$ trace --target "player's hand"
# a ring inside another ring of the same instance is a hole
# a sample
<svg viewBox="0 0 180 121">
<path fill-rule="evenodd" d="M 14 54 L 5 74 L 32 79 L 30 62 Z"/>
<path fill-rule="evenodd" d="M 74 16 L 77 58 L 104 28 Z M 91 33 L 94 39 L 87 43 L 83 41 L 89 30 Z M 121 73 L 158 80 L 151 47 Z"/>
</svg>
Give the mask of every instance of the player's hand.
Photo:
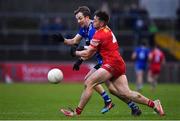
<svg viewBox="0 0 180 121">
<path fill-rule="evenodd" d="M 82 65 L 83 59 L 79 58 L 81 59 L 78 59 L 75 63 L 73 67 L 73 70 L 78 71 L 80 68 L 81 63 Z"/>
<path fill-rule="evenodd" d="M 52 40 L 58 42 L 64 42 L 65 39 L 64 38 L 62 34 L 60 33 L 58 34 L 53 34 L 51 37 Z"/>
<path fill-rule="evenodd" d="M 71 46 L 70 53 L 72 57 L 75 57 L 76 56 L 75 53 L 78 46 L 78 44 L 75 44 Z"/>
</svg>

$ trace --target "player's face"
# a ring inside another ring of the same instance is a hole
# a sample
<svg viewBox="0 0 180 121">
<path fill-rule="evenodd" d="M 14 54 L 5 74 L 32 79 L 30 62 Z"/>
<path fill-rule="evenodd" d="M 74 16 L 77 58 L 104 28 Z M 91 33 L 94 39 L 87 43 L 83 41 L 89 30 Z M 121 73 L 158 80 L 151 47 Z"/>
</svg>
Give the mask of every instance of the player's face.
<svg viewBox="0 0 180 121">
<path fill-rule="evenodd" d="M 81 27 L 85 27 L 87 22 L 87 17 L 84 16 L 82 12 L 80 12 L 76 14 L 76 19 L 78 23 Z"/>
<path fill-rule="evenodd" d="M 99 29 L 100 27 L 100 23 L 102 22 L 99 21 L 99 17 L 95 16 L 94 17 L 93 25 L 95 29 Z"/>
</svg>

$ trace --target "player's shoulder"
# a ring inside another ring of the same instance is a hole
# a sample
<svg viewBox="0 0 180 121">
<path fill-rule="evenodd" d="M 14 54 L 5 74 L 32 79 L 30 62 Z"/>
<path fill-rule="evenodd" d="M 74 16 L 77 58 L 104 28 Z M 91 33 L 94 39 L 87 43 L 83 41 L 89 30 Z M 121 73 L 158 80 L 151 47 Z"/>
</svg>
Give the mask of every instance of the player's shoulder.
<svg viewBox="0 0 180 121">
<path fill-rule="evenodd" d="M 105 27 L 104 29 L 103 27 L 103 32 L 106 33 L 112 32 L 111 31 L 109 27 Z"/>
<path fill-rule="evenodd" d="M 97 30 L 94 35 L 96 37 L 102 37 L 103 33 L 102 29 L 98 30 Z"/>
<path fill-rule="evenodd" d="M 98 30 L 96 30 L 100 33 L 107 34 L 107 33 L 111 33 L 111 29 L 109 27 L 106 27 L 102 28 Z"/>
<path fill-rule="evenodd" d="M 96 37 L 101 38 L 105 38 L 109 35 L 111 35 L 111 32 L 108 28 L 104 27 L 106 28 L 102 28 L 96 31 L 94 37 L 92 38 L 98 38 Z"/>
</svg>

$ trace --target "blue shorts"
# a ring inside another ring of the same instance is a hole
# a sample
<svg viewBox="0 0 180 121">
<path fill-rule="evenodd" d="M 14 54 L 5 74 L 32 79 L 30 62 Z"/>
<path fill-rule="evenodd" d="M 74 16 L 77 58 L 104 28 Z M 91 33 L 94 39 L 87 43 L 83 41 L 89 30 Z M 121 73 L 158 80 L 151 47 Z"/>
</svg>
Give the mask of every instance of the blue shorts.
<svg viewBox="0 0 180 121">
<path fill-rule="evenodd" d="M 147 64 L 135 64 L 135 71 L 145 71 L 147 66 L 145 65 Z"/>
</svg>

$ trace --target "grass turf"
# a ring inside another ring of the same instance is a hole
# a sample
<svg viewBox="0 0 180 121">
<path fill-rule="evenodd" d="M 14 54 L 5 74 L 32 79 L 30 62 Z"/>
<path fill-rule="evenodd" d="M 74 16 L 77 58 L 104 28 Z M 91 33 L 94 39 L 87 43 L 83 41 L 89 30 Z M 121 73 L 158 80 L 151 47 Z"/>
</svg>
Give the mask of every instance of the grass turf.
<svg viewBox="0 0 180 121">
<path fill-rule="evenodd" d="M 65 116 L 59 112 L 59 109 L 65 107 L 63 108 L 69 107 L 74 108 L 77 106 L 81 93 L 83 89 L 83 85 L 81 84 L 33 84 L 4 84 L 0 83 L 0 120 L 6 119 L 13 120 L 13 119 L 34 120 L 34 119 L 39 120 L 93 120 L 124 120 L 122 119 L 131 120 L 141 120 L 146 119 L 150 120 L 154 119 L 159 120 L 163 119 L 163 120 L 167 119 L 171 120 L 180 119 L 180 85 L 176 84 L 160 84 L 155 92 L 150 92 L 150 85 L 145 85 L 142 92 L 146 96 L 155 99 L 159 98 L 164 108 L 166 115 L 167 116 L 161 117 L 156 114 L 152 112 L 153 110 L 143 105 L 139 105 L 143 112 L 143 114 L 139 117 L 135 117 L 131 116 L 130 111 L 126 104 L 121 101 L 115 97 L 111 95 L 112 99 L 116 106 L 109 112 L 105 114 L 100 113 L 101 108 L 104 106 L 103 101 L 99 95 L 95 91 L 91 99 L 84 110 L 81 116 L 70 118 Z M 131 88 L 134 89 L 134 85 L 130 84 Z"/>
</svg>

